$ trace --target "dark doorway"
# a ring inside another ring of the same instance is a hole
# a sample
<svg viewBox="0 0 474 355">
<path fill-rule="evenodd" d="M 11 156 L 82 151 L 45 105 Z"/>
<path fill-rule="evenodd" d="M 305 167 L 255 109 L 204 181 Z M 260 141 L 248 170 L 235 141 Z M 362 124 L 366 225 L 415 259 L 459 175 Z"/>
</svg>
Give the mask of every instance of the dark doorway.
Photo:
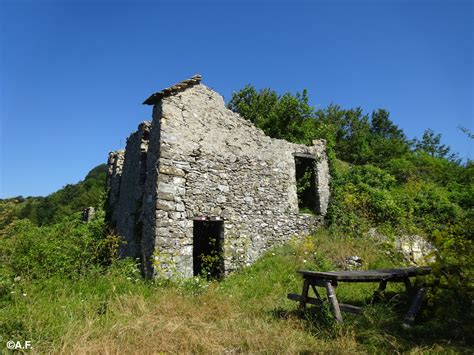
<svg viewBox="0 0 474 355">
<path fill-rule="evenodd" d="M 315 168 L 315 159 L 309 157 L 295 156 L 295 166 L 297 190 L 299 212 L 304 213 L 311 213 L 313 214 L 317 212 L 318 200 L 316 185 Z"/>
<path fill-rule="evenodd" d="M 194 220 L 193 245 L 193 270 L 194 276 L 204 276 L 210 279 L 221 279 L 224 275 L 223 244 L 223 221 Z"/>
</svg>

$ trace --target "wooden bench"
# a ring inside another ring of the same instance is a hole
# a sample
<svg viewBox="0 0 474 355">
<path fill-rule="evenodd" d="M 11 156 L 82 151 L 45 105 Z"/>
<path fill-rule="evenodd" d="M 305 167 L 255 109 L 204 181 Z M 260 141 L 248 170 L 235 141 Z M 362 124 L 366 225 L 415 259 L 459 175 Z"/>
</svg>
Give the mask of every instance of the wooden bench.
<svg viewBox="0 0 474 355">
<path fill-rule="evenodd" d="M 431 267 L 409 267 L 407 268 L 386 269 L 372 270 L 340 271 L 320 272 L 301 270 L 297 272 L 302 275 L 304 281 L 301 295 L 295 294 L 288 294 L 288 298 L 300 302 L 299 309 L 304 310 L 307 303 L 317 305 L 323 304 L 323 301 L 318 292 L 316 287 L 321 287 L 325 288 L 332 314 L 337 322 L 343 322 L 341 311 L 353 313 L 360 313 L 362 308 L 351 305 L 339 303 L 336 296 L 335 289 L 339 282 L 379 282 L 379 286 L 374 295 L 378 295 L 385 290 L 388 282 L 403 282 L 410 297 L 410 306 L 404 320 L 404 326 L 411 326 L 421 306 L 423 298 L 426 292 L 426 288 L 415 289 L 410 282 L 410 278 L 422 275 L 428 275 L 431 271 Z M 311 287 L 316 297 L 316 298 L 307 296 Z"/>
</svg>

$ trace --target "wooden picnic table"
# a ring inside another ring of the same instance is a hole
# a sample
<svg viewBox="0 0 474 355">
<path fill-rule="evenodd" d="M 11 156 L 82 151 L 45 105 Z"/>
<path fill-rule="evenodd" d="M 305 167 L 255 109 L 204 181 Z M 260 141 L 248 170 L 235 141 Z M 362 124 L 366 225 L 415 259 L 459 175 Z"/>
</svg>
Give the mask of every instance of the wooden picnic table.
<svg viewBox="0 0 474 355">
<path fill-rule="evenodd" d="M 412 285 L 409 278 L 428 274 L 432 271 L 430 267 L 407 267 L 405 268 L 366 270 L 339 271 L 321 272 L 302 270 L 297 272 L 302 275 L 304 281 L 301 295 L 297 294 L 288 294 L 288 298 L 300 302 L 299 309 L 304 310 L 307 303 L 321 305 L 323 301 L 318 292 L 316 287 L 324 287 L 326 291 L 329 304 L 332 312 L 337 322 L 343 322 L 341 311 L 356 313 L 360 313 L 362 308 L 351 305 L 338 303 L 335 290 L 339 282 L 379 282 L 379 286 L 375 293 L 377 295 L 384 291 L 388 282 L 403 282 L 410 297 L 410 307 L 405 317 L 404 324 L 408 326 L 412 324 L 416 315 L 420 308 L 424 296 L 426 292 L 426 288 L 415 289 Z M 316 298 L 308 296 L 310 287 L 316 296 Z"/>
</svg>

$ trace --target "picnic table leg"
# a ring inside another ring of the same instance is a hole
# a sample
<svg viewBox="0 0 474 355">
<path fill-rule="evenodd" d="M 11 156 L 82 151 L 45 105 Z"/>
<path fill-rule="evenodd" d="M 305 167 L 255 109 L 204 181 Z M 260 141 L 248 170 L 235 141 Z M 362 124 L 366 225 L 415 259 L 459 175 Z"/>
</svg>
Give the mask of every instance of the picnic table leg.
<svg viewBox="0 0 474 355">
<path fill-rule="evenodd" d="M 323 303 L 323 301 L 320 296 L 319 293 L 316 288 L 313 284 L 311 284 L 311 288 L 312 288 L 315 294 L 320 305 L 324 304 Z"/>
<path fill-rule="evenodd" d="M 326 289 L 328 301 L 330 305 L 331 309 L 332 312 L 337 322 L 342 323 L 343 321 L 338 301 L 333 287 L 330 281 L 325 281 L 324 284 Z"/>
<path fill-rule="evenodd" d="M 426 288 L 421 288 L 417 290 L 412 299 L 409 310 L 405 316 L 403 324 L 404 327 L 409 327 L 413 325 L 415 318 L 421 307 L 423 300 L 424 297 L 426 293 Z"/>
<path fill-rule="evenodd" d="M 306 306 L 309 288 L 309 280 L 305 279 L 304 280 L 303 287 L 301 296 L 300 303 L 299 307 L 300 311 L 304 311 L 304 310 Z"/>
<path fill-rule="evenodd" d="M 372 297 L 372 302 L 379 302 L 382 297 L 384 291 L 385 291 L 387 284 L 387 280 L 382 280 L 379 284 L 379 285 L 378 289 L 374 291 L 374 293 Z"/>
<path fill-rule="evenodd" d="M 412 294 L 413 292 L 413 287 L 411 283 L 409 278 L 405 278 L 403 281 L 404 283 L 408 294 Z"/>
</svg>

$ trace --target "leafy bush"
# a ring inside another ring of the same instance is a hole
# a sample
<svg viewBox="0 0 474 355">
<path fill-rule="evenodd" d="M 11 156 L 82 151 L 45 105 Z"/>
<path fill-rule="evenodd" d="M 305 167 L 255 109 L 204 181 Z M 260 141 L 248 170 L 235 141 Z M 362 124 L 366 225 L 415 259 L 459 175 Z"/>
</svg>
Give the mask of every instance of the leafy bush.
<svg viewBox="0 0 474 355">
<path fill-rule="evenodd" d="M 352 234 L 359 234 L 367 230 L 371 225 L 391 224 L 395 226 L 399 224 L 403 216 L 403 211 L 394 196 L 392 190 L 396 182 L 395 178 L 380 168 L 368 165 L 362 166 L 355 166 L 343 173 L 339 173 L 333 183 L 330 210 L 329 208 L 330 219 L 333 223 L 337 223 L 341 228 Z"/>
<path fill-rule="evenodd" d="M 118 240 L 114 235 L 107 235 L 107 228 L 103 218 L 103 212 L 98 212 L 96 218 L 90 223 L 83 223 L 77 214 L 55 225 L 39 227 L 26 219 L 14 221 L 4 232 L 0 242 L 0 259 L 4 268 L 8 269 L 13 275 L 31 279 L 47 278 L 53 275 L 61 275 L 69 277 L 84 275 L 88 270 L 108 264 L 116 254 Z"/>
</svg>

